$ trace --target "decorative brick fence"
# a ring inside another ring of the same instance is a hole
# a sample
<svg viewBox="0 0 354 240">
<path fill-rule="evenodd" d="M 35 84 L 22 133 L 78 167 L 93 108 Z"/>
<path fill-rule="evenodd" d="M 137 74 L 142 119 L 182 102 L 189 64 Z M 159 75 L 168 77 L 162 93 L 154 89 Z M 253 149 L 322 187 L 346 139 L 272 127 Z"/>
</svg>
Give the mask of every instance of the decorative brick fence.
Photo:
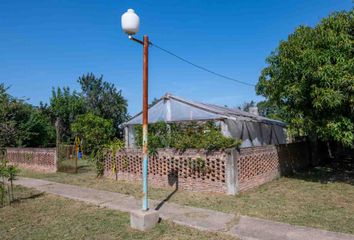
<svg viewBox="0 0 354 240">
<path fill-rule="evenodd" d="M 225 177 L 225 162 L 228 156 L 227 152 L 215 152 L 207 155 L 205 151 L 191 150 L 187 150 L 182 153 L 171 149 L 160 149 L 156 155 L 149 157 L 149 184 L 162 187 L 170 187 L 191 190 L 203 191 L 226 192 Z M 105 175 L 119 180 L 140 181 L 142 173 L 142 160 L 141 150 L 135 149 L 126 149 L 128 150 L 118 152 L 114 158 L 111 155 L 105 162 Z"/>
<path fill-rule="evenodd" d="M 272 145 L 264 146 L 262 147 L 246 148 L 240 150 L 237 160 L 238 188 L 239 191 L 244 191 L 270 181 L 282 175 L 286 175 L 298 170 L 308 167 L 310 163 L 310 157 L 307 142 L 300 142 L 296 143 L 286 144 L 276 146 Z"/>
<path fill-rule="evenodd" d="M 57 168 L 56 149 L 54 148 L 7 148 L 6 151 L 7 151 L 6 155 L 8 160 L 10 164 L 16 165 L 22 168 L 30 169 L 38 171 L 49 172 L 56 172 Z"/>
<path fill-rule="evenodd" d="M 160 149 L 155 156 L 150 156 L 149 161 L 149 182 L 152 186 L 177 188 L 196 191 L 225 193 L 233 195 L 251 188 L 255 187 L 272 180 L 278 177 L 306 167 L 310 164 L 310 156 L 308 150 L 307 142 L 302 142 L 276 146 L 271 145 L 262 147 L 244 148 L 240 150 L 233 149 L 208 153 L 206 151 L 188 150 L 181 152 L 170 149 Z M 105 162 L 105 176 L 118 179 L 118 180 L 141 181 L 142 157 L 141 150 L 133 149 L 127 149 L 116 153 L 115 157 L 109 156 Z"/>
</svg>

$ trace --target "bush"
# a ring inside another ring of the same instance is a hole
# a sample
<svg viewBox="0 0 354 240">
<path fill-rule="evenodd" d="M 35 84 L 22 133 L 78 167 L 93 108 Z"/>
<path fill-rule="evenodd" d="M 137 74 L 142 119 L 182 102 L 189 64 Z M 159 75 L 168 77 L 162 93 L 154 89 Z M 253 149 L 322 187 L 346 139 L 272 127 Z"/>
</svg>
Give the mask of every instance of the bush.
<svg viewBox="0 0 354 240">
<path fill-rule="evenodd" d="M 80 136 L 83 140 L 83 149 L 85 154 L 90 154 L 98 150 L 102 146 L 110 141 L 114 135 L 114 130 L 112 121 L 103 118 L 90 113 L 78 116 L 75 121 L 71 125 L 71 129 L 75 136 Z"/>
<path fill-rule="evenodd" d="M 220 128 L 210 121 L 205 123 L 170 123 L 160 122 L 149 125 L 148 136 L 148 144 L 150 153 L 155 153 L 157 148 L 175 148 L 179 150 L 184 150 L 188 148 L 200 149 L 204 149 L 208 151 L 220 150 L 237 147 L 242 143 L 234 139 L 223 136 L 220 130 Z M 142 126 L 138 124 L 135 128 L 135 134 L 136 144 L 140 147 L 142 147 Z"/>
<path fill-rule="evenodd" d="M 323 19 L 315 27 L 300 26 L 284 40 L 280 42 L 278 46 L 266 60 L 267 65 L 262 71 L 256 88 L 257 94 L 264 96 L 268 105 L 276 109 L 280 118 L 289 124 L 289 133 L 296 137 L 300 136 L 317 136 L 319 140 L 330 143 L 336 143 L 351 148 L 354 143 L 354 60 L 353 56 L 354 22 L 354 8 L 348 11 L 336 12 Z"/>
<path fill-rule="evenodd" d="M 104 164 L 105 155 L 103 150 L 106 144 L 108 144 L 114 135 L 114 130 L 112 121 L 103 118 L 90 113 L 78 116 L 75 121 L 71 125 L 71 129 L 74 134 L 81 137 L 83 140 L 83 150 L 86 155 L 91 155 L 91 159 L 94 163 L 96 167 L 97 175 L 99 176 L 103 174 Z"/>
</svg>

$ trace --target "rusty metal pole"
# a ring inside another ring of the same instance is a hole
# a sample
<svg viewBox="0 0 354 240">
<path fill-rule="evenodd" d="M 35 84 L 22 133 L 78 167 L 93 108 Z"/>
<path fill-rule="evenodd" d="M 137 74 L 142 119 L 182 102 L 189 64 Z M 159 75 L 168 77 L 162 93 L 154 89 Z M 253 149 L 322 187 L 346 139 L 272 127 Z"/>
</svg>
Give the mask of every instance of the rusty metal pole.
<svg viewBox="0 0 354 240">
<path fill-rule="evenodd" d="M 147 212 L 148 208 L 148 53 L 149 43 L 148 36 L 144 35 L 143 46 L 144 50 L 143 57 L 143 117 L 142 121 L 143 135 L 143 187 L 143 205 L 142 210 Z"/>
</svg>

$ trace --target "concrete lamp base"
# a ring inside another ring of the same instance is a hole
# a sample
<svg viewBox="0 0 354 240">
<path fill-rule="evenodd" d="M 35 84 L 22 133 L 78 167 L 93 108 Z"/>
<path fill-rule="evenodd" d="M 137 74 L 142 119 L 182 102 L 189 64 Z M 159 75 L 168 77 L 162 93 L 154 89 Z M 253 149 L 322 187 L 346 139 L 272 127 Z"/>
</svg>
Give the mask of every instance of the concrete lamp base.
<svg viewBox="0 0 354 240">
<path fill-rule="evenodd" d="M 134 210 L 136 211 L 132 211 L 130 217 L 130 224 L 133 229 L 136 229 L 141 231 L 145 231 L 151 229 L 158 223 L 159 219 L 159 215 L 158 211 L 154 210 L 142 211 L 144 210 Z"/>
</svg>

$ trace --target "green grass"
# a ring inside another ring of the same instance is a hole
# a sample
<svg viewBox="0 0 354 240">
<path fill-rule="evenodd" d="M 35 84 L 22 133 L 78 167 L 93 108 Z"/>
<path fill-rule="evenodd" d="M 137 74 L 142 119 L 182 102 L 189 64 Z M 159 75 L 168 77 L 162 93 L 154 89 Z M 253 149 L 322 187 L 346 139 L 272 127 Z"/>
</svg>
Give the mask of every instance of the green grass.
<svg viewBox="0 0 354 240">
<path fill-rule="evenodd" d="M 37 240 L 44 239 L 98 239 L 102 240 L 109 239 L 152 239 L 156 240 L 183 239 L 199 239 L 203 240 L 212 239 L 222 239 L 220 240 L 235 239 L 225 235 L 203 232 L 188 228 L 176 225 L 167 221 L 163 221 L 157 225 L 154 229 L 146 232 L 142 232 L 131 229 L 129 225 L 129 215 L 121 212 L 101 208 L 76 201 L 48 194 L 40 194 L 37 191 L 21 187 L 16 187 L 16 196 L 21 199 L 13 204 L 0 209 L 0 235 L 2 240 L 9 239 L 33 239 Z"/>
<path fill-rule="evenodd" d="M 299 225 L 319 228 L 334 231 L 354 234 L 354 187 L 352 179 L 343 180 L 339 179 L 333 181 L 330 179 L 335 179 L 331 171 L 325 168 L 318 168 L 307 172 L 297 174 L 291 177 L 284 177 L 264 185 L 258 188 L 241 194 L 237 196 L 228 196 L 220 194 L 208 194 L 184 191 L 178 190 L 168 201 L 186 205 L 211 209 L 231 213 L 251 216 Z M 141 195 L 141 184 L 102 178 L 97 179 L 95 173 L 88 168 L 81 168 L 79 174 L 58 173 L 50 174 L 43 174 L 24 171 L 20 174 L 23 176 L 46 179 L 52 181 L 88 187 L 122 193 L 134 196 L 138 199 Z M 150 188 L 149 196 L 153 199 L 162 200 L 168 197 L 174 189 Z"/>
</svg>

